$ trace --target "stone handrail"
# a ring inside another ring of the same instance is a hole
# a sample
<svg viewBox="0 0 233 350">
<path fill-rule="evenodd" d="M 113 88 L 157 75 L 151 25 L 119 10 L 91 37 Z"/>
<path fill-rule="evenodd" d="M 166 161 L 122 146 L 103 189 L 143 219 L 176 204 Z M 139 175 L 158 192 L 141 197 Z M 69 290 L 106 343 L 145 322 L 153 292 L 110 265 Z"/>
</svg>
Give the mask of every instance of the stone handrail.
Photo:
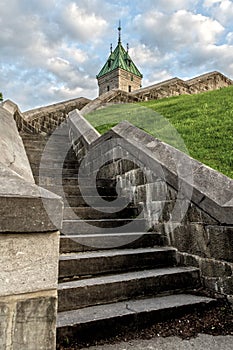
<svg viewBox="0 0 233 350">
<path fill-rule="evenodd" d="M 233 294 L 232 284 L 233 272 L 233 180 L 195 160 L 186 154 L 159 140 L 125 121 L 119 124 L 103 135 L 99 136 L 96 132 L 94 137 L 88 141 L 81 134 L 93 133 L 93 128 L 77 111 L 73 111 L 72 117 L 76 122 L 73 126 L 73 133 L 79 135 L 79 145 L 82 144 L 82 156 L 88 153 L 87 168 L 87 177 L 89 171 L 93 172 L 98 176 L 109 176 L 116 179 L 118 183 L 118 192 L 120 185 L 124 186 L 132 181 L 133 196 L 137 205 L 143 204 L 145 209 L 144 213 L 148 222 L 148 228 L 162 233 L 166 244 L 176 247 L 182 264 L 198 266 L 201 270 L 204 286 L 224 294 Z M 124 161 L 130 158 L 138 167 L 133 166 Z M 112 158 L 112 162 L 106 160 L 109 153 Z M 161 217 L 158 216 L 157 212 L 161 212 Z M 142 177 L 140 172 L 147 175 Z M 101 163 L 104 168 L 99 169 Z M 82 125 L 80 131 L 78 125 Z M 147 176 L 149 181 L 144 180 Z"/>
<path fill-rule="evenodd" d="M 0 347 L 3 350 L 20 346 L 23 349 L 42 349 L 55 350 L 56 344 L 57 284 L 58 278 L 59 243 L 59 230 L 61 226 L 63 214 L 63 203 L 60 197 L 35 185 L 31 170 L 25 151 L 24 146 L 17 127 L 15 118 L 17 110 L 13 104 L 5 103 L 0 108 L 0 128 L 1 132 L 0 143 L 0 233 L 0 293 L 1 315 L 0 334 L 1 332 Z M 54 214 L 52 222 L 45 209 L 48 205 Z"/>
<path fill-rule="evenodd" d="M 90 145 L 100 137 L 100 135 L 94 127 L 92 127 L 90 123 L 88 123 L 86 119 L 82 116 L 80 112 L 76 109 L 68 114 L 69 115 L 68 122 L 68 126 L 70 130 L 70 139 L 72 143 L 72 146 L 76 154 L 78 161 L 80 161 L 85 155 L 87 150 L 89 149 Z"/>
<path fill-rule="evenodd" d="M 61 123 L 65 121 L 69 112 L 77 108 L 81 109 L 90 102 L 90 100 L 82 97 L 44 107 L 42 107 L 27 111 L 22 113 L 19 108 L 13 101 L 7 100 L 2 103 L 2 106 L 11 113 L 12 113 L 19 131 L 24 132 L 37 134 L 41 133 L 46 134 L 51 134 Z"/>
</svg>

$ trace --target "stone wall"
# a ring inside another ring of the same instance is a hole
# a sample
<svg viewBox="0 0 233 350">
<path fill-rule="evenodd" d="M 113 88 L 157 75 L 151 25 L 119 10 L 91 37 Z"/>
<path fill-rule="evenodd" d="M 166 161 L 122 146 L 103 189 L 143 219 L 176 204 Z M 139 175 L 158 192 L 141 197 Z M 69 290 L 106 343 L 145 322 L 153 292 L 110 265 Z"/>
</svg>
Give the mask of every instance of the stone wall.
<svg viewBox="0 0 233 350">
<path fill-rule="evenodd" d="M 125 194 L 137 205 L 143 208 L 148 230 L 161 233 L 164 244 L 177 247 L 179 260 L 182 265 L 200 267 L 204 286 L 216 292 L 228 295 L 233 295 L 233 180 L 193 159 L 183 153 L 145 133 L 127 122 L 122 122 L 107 133 L 99 137 L 97 135 L 84 146 L 83 154 L 88 154 L 87 172 L 94 173 L 99 177 L 116 179 L 118 193 Z M 80 118 L 86 124 L 85 129 L 92 128 L 76 110 L 72 115 L 76 114 L 76 124 L 74 128 L 78 127 Z M 79 133 L 79 140 L 83 138 Z"/>
<path fill-rule="evenodd" d="M 184 94 L 194 94 L 214 90 L 232 85 L 233 81 L 222 74 L 216 71 L 205 74 L 201 75 L 195 78 L 190 80 L 184 81 L 178 78 L 175 78 L 147 87 L 141 89 L 133 92 L 132 95 L 137 97 L 141 100 L 146 100 L 157 99 Z"/>
<path fill-rule="evenodd" d="M 44 107 L 38 108 L 22 113 L 17 105 L 13 102 L 9 100 L 4 101 L 2 105 L 5 109 L 12 113 L 16 122 L 18 130 L 24 132 L 40 134 L 39 133 L 47 134 L 51 134 L 62 122 L 66 120 L 68 113 L 76 108 L 81 109 L 91 101 L 83 97 L 71 100 Z"/>
<path fill-rule="evenodd" d="M 0 262 L 1 266 L 0 273 L 0 350 L 33 350 L 38 349 L 55 350 L 57 301 L 58 262 L 59 256 L 59 234 L 58 230 L 61 226 L 63 203 L 59 197 L 35 185 L 22 141 L 19 135 L 14 118 L 15 109 L 11 110 L 9 102 L 0 108 L 1 152 L 0 159 Z M 44 204 L 49 205 L 55 214 L 52 222 L 45 211 Z"/>
</svg>

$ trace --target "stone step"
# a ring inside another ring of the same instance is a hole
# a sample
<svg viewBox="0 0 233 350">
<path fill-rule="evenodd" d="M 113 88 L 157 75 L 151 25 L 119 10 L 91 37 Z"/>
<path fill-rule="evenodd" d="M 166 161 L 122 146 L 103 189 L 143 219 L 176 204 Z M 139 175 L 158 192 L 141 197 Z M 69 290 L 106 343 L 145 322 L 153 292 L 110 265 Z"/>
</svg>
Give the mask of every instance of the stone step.
<svg viewBox="0 0 233 350">
<path fill-rule="evenodd" d="M 20 133 L 20 137 L 21 136 L 23 140 L 28 141 L 32 140 L 43 141 L 47 140 L 52 136 L 48 135 L 40 134 L 24 133 Z M 58 140 L 65 138 L 65 139 L 70 138 L 67 136 L 69 136 L 67 132 L 65 133 L 59 133 L 59 135 L 56 131 L 56 136 L 54 133 L 53 137 L 54 139 L 56 138 Z"/>
<path fill-rule="evenodd" d="M 127 272 L 135 270 L 142 270 L 148 268 L 171 266 L 176 266 L 176 249 L 168 247 L 157 247 L 155 248 L 123 249 L 113 249 L 115 250 L 89 252 L 74 254 L 64 254 L 60 256 L 59 263 L 59 279 L 68 278 L 75 278 L 75 279 L 86 276 L 93 276 L 127 271 Z"/>
<path fill-rule="evenodd" d="M 78 174 L 79 163 L 77 161 L 69 160 L 59 160 L 51 158 L 45 158 L 47 159 L 43 159 L 43 164 L 40 159 L 37 161 L 29 159 L 30 165 L 33 171 L 39 168 L 41 168 L 42 170 L 51 169 L 72 169 L 70 170 L 76 169 Z"/>
<path fill-rule="evenodd" d="M 114 211 L 113 213 L 108 213 L 109 207 L 99 207 L 97 211 L 96 209 L 89 207 L 65 207 L 64 210 L 63 216 L 64 220 L 77 219 L 86 219 L 84 220 L 91 219 L 105 219 L 110 218 L 114 219 L 131 218 L 136 217 L 139 213 L 139 211 L 137 207 L 129 207 L 122 209 L 118 207 L 113 207 Z"/>
<path fill-rule="evenodd" d="M 90 196 L 96 193 L 96 189 L 100 196 L 116 196 L 117 194 L 114 188 L 102 187 L 97 187 L 95 188 L 91 187 L 87 187 L 80 189 L 80 187 L 77 183 L 77 185 L 67 185 L 59 186 L 55 184 L 56 185 L 50 185 L 46 186 L 46 189 L 50 190 L 50 191 L 55 193 L 64 194 L 67 196 L 81 196 L 83 192 L 84 194 Z"/>
<path fill-rule="evenodd" d="M 200 269 L 188 267 L 167 267 L 149 270 L 136 271 L 97 277 L 74 281 L 67 282 L 58 284 L 58 311 L 67 311 L 94 305 L 104 304 L 136 298 L 148 296 L 154 296 L 163 293 L 168 293 L 179 291 L 181 292 L 188 289 L 192 290 L 201 286 L 199 270 Z"/>
<path fill-rule="evenodd" d="M 146 223 L 145 219 L 106 219 L 92 220 L 63 220 L 63 224 L 61 232 L 65 234 L 82 234 L 107 233 L 111 233 L 118 232 L 116 233 L 125 232 L 141 232 L 145 231 Z"/>
<path fill-rule="evenodd" d="M 50 168 L 40 168 L 37 166 L 35 167 L 31 167 L 32 170 L 35 177 L 36 176 L 49 177 L 56 178 L 61 176 L 62 174 L 62 177 L 77 177 L 78 175 L 78 169 L 76 168 L 71 169 L 69 168 L 61 168 L 63 167 L 57 168 L 56 167 Z"/>
<path fill-rule="evenodd" d="M 43 145 L 44 147 L 49 141 L 49 143 L 52 147 L 57 145 L 59 147 L 65 143 L 66 144 L 71 144 L 71 142 L 67 136 L 58 135 L 54 136 L 55 135 L 48 137 L 49 136 L 42 137 L 38 137 L 36 134 L 35 136 L 27 137 L 22 137 L 24 145 L 27 147 L 31 147 Z"/>
<path fill-rule="evenodd" d="M 121 247 L 121 249 L 134 248 L 141 248 L 159 246 L 163 246 L 163 238 L 161 234 L 156 232 L 144 232 L 140 233 L 136 232 L 137 233 L 113 233 L 108 235 L 104 234 L 63 235 L 60 236 L 60 253 L 81 252 L 88 251 L 92 251 L 98 249 L 108 249 Z"/>
<path fill-rule="evenodd" d="M 70 311 L 59 312 L 57 319 L 57 342 L 61 344 L 64 339 L 75 340 L 76 343 L 87 340 L 103 339 L 106 337 L 116 335 L 126 329 L 134 331 L 141 327 L 148 327 L 159 322 L 165 321 L 169 319 L 180 317 L 195 310 L 203 310 L 203 308 L 209 308 L 214 306 L 216 301 L 210 298 L 186 294 L 172 294 L 174 295 L 160 296 L 142 299 L 122 301 L 105 305 L 99 305 L 87 307 Z"/>
<path fill-rule="evenodd" d="M 30 163 L 32 163 L 39 164 L 41 159 L 42 151 L 40 152 L 36 150 L 29 150 L 31 151 L 27 153 Z M 60 152 L 56 152 L 53 154 L 46 154 L 45 159 L 52 162 L 52 161 L 63 162 L 64 160 L 64 155 L 59 153 Z M 77 160 L 75 155 L 71 150 L 67 156 L 66 156 L 65 160 L 68 162 L 77 162 Z"/>
<path fill-rule="evenodd" d="M 96 207 L 107 206 L 111 206 L 111 202 L 112 202 L 112 206 L 114 205 L 113 203 L 116 199 L 118 197 L 114 196 L 86 196 L 85 199 L 81 196 L 73 196 L 71 195 L 66 198 L 67 200 L 67 205 L 65 202 L 65 206 L 69 205 L 71 207 L 84 207 L 89 206 Z M 125 206 L 128 204 L 125 200 Z"/>
<path fill-rule="evenodd" d="M 102 187 L 115 188 L 115 184 L 114 180 L 110 179 L 111 180 L 105 179 L 97 179 L 95 184 L 97 188 Z M 79 186 L 77 185 L 79 185 L 78 178 L 78 177 L 71 176 L 73 177 L 67 176 L 63 176 L 62 181 L 63 185 Z M 45 176 L 42 179 L 44 183 L 56 185 L 56 184 L 60 184 L 60 179 L 55 177 L 49 178 L 51 177 Z M 85 183 L 81 185 L 86 188 L 86 187 L 90 187 L 90 183 L 86 184 Z M 38 176 L 34 176 L 35 180 L 38 180 Z"/>
</svg>

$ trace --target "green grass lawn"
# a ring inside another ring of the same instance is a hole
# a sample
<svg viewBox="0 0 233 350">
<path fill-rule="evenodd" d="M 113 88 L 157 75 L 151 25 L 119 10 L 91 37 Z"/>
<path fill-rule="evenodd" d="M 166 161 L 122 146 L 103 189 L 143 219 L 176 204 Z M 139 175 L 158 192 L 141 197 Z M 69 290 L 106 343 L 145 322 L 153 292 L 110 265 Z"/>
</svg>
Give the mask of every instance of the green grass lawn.
<svg viewBox="0 0 233 350">
<path fill-rule="evenodd" d="M 233 178 L 233 86 L 223 89 L 195 95 L 185 95 L 140 103 L 115 105 L 92 112 L 85 118 L 102 134 L 121 121 L 126 120 L 156 137 L 189 154 L 194 158 L 232 178 Z"/>
</svg>

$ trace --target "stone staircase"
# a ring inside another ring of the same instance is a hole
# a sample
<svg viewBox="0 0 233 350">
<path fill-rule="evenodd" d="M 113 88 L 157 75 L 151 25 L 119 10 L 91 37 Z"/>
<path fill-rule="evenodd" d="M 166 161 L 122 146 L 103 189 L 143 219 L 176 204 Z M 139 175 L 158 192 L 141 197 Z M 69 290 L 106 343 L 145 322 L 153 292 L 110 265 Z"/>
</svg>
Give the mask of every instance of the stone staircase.
<svg viewBox="0 0 233 350">
<path fill-rule="evenodd" d="M 192 292 L 201 286 L 200 274 L 198 268 L 178 266 L 177 262 L 176 249 L 164 246 L 160 233 L 144 232 L 145 222 L 143 218 L 137 218 L 140 209 L 131 204 L 118 212 L 110 213 L 104 209 L 114 207 L 114 200 L 117 196 L 114 179 L 98 179 L 97 184 L 98 192 L 106 202 L 106 206 L 95 209 L 87 205 L 82 195 L 78 180 L 78 165 L 75 155 L 71 149 L 64 160 L 61 154 L 65 144 L 69 144 L 69 139 L 66 132 L 61 131 L 53 139 L 48 149 L 42 166 L 39 171 L 40 161 L 48 136 L 32 134 L 22 134 L 25 147 L 32 169 L 35 180 L 40 185 L 53 192 L 63 196 L 65 205 L 63 223 L 63 229 L 61 233 L 59 271 L 57 332 L 58 340 L 68 337 L 79 340 L 114 334 L 126 327 L 134 329 L 138 326 L 151 324 L 169 317 L 173 317 L 194 309 L 212 303 L 212 299 L 196 295 Z M 133 220 L 136 224 L 133 231 L 125 230 L 126 225 Z M 92 198 L 93 191 L 92 187 L 87 187 L 84 192 Z M 61 185 L 59 167 L 63 164 Z M 98 206 L 98 201 L 93 201 Z"/>
</svg>

